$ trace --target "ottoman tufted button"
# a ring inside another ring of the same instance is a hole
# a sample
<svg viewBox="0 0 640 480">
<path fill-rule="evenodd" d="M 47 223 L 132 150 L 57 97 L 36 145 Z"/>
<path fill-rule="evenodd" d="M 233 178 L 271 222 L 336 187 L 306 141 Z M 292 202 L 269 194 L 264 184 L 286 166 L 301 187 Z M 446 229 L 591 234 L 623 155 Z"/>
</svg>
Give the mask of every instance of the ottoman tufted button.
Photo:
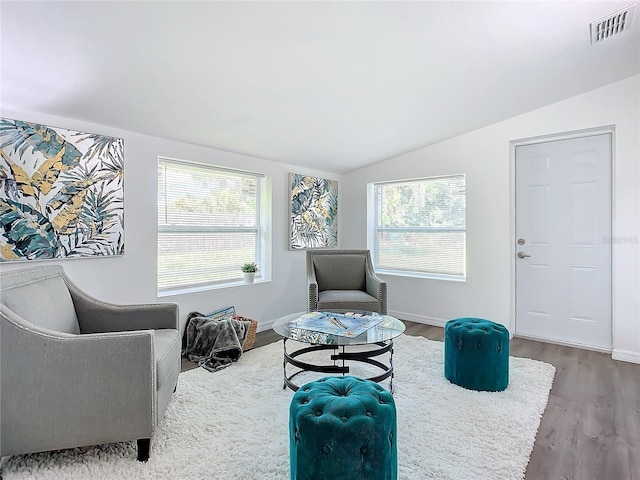
<svg viewBox="0 0 640 480">
<path fill-rule="evenodd" d="M 318 410 L 314 412 L 314 415 L 317 417 L 322 416 L 322 411 Z"/>
<path fill-rule="evenodd" d="M 322 450 L 323 450 L 324 453 L 327 454 L 331 453 L 332 450 L 330 446 L 329 445 L 325 445 Z"/>
<path fill-rule="evenodd" d="M 342 422 L 346 422 L 348 421 L 348 417 L 344 416 L 342 417 L 341 418 Z"/>
<path fill-rule="evenodd" d="M 366 416 L 368 417 L 372 417 L 373 415 L 374 414 L 370 411 L 366 411 Z"/>
<path fill-rule="evenodd" d="M 368 450 L 366 445 L 362 445 L 364 446 L 361 446 L 360 451 L 363 455 L 367 453 L 367 449 Z"/>
</svg>

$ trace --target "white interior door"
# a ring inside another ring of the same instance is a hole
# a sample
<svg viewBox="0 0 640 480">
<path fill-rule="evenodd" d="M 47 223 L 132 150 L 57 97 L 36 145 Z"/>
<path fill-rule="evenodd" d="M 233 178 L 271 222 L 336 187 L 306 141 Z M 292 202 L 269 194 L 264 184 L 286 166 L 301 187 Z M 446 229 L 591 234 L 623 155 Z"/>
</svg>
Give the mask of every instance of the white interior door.
<svg viewBox="0 0 640 480">
<path fill-rule="evenodd" d="M 515 158 L 516 196 L 516 331 L 518 335 L 599 349 L 611 350 L 611 189 L 610 185 L 611 165 L 611 134 L 602 134 L 565 140 L 516 147 Z"/>
</svg>

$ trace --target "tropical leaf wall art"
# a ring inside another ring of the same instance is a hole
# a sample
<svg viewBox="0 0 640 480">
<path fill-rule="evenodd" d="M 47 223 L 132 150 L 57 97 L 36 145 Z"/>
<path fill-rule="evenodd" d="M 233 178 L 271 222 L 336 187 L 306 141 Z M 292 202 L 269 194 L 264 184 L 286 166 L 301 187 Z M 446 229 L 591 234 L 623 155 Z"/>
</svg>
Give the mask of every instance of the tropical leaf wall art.
<svg viewBox="0 0 640 480">
<path fill-rule="evenodd" d="M 290 200 L 291 204 L 290 221 L 290 249 L 297 249 L 331 247 L 336 247 L 338 235 L 337 224 L 338 194 L 338 186 L 336 181 L 290 173 Z"/>
<path fill-rule="evenodd" d="M 114 255 L 122 255 L 124 251 L 124 182 L 123 139 L 85 133 L 0 117 L 0 262 Z"/>
</svg>

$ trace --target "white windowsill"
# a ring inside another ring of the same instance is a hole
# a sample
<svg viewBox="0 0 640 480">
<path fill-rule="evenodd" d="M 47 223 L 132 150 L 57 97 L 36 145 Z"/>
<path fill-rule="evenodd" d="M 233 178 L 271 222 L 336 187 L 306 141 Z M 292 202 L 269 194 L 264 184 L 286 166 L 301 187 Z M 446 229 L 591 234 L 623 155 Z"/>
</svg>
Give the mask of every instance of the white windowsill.
<svg viewBox="0 0 640 480">
<path fill-rule="evenodd" d="M 267 283 L 271 283 L 271 279 L 256 279 L 254 283 L 246 283 L 242 280 L 221 284 L 201 286 L 199 287 L 184 288 L 159 292 L 157 292 L 157 297 L 160 298 L 196 293 L 213 290 L 248 286 Z"/>
<path fill-rule="evenodd" d="M 453 282 L 459 282 L 466 283 L 466 276 L 464 277 L 453 275 L 427 273 L 413 272 L 401 271 L 389 270 L 375 269 L 375 273 L 380 275 L 384 275 L 414 278 L 436 280 L 448 281 Z"/>
</svg>

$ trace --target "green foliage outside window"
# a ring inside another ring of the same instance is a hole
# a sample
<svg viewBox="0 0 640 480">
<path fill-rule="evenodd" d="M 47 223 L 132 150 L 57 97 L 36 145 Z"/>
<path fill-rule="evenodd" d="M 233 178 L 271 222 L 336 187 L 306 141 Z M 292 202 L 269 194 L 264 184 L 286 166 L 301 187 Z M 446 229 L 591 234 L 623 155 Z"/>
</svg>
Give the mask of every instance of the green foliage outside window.
<svg viewBox="0 0 640 480">
<path fill-rule="evenodd" d="M 375 184 L 375 229 L 372 255 L 376 269 L 422 275 L 438 275 L 464 277 L 466 260 L 465 181 L 465 175 L 431 178 L 391 183 Z"/>
</svg>

